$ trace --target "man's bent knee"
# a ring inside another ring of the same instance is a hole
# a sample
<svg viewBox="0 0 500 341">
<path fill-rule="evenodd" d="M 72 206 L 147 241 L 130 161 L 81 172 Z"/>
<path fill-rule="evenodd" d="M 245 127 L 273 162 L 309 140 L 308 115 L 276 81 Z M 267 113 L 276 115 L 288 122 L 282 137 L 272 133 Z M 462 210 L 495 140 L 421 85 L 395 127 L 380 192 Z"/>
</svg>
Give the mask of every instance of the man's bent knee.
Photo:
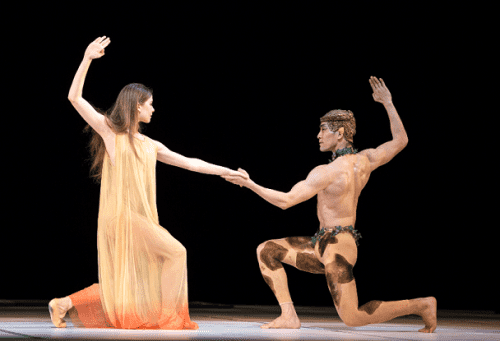
<svg viewBox="0 0 500 341">
<path fill-rule="evenodd" d="M 282 263 L 288 252 L 288 249 L 272 241 L 267 241 L 259 245 L 257 249 L 257 253 L 259 262 L 272 271 L 278 270 L 283 267 L 281 263 Z"/>
<path fill-rule="evenodd" d="M 352 314 L 341 314 L 346 316 L 340 316 L 341 319 L 346 326 L 351 327 L 357 327 L 365 325 L 361 320 Z"/>
<path fill-rule="evenodd" d="M 259 245 L 257 248 L 257 255 L 259 258 L 260 260 L 260 255 L 265 246 L 267 242 L 267 241 L 260 244 Z"/>
<path fill-rule="evenodd" d="M 353 307 L 349 308 L 343 306 L 344 311 L 339 312 L 339 316 L 346 325 L 350 327 L 355 327 L 364 326 L 371 323 L 370 317 L 366 315 L 373 315 L 374 313 L 380 306 L 384 302 L 380 301 L 371 301 L 358 308 Z"/>
</svg>

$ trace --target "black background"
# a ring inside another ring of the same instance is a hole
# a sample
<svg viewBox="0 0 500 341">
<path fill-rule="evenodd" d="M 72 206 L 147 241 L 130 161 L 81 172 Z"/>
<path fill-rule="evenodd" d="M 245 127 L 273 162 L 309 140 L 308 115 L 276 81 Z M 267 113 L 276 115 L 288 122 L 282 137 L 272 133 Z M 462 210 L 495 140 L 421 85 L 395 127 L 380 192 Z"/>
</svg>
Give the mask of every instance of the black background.
<svg viewBox="0 0 500 341">
<path fill-rule="evenodd" d="M 5 167 L 6 197 L 0 299 L 48 299 L 65 296 L 97 282 L 97 255 L 96 242 L 99 187 L 89 177 L 88 136 L 82 133 L 85 123 L 66 99 L 69 88 L 87 45 L 100 35 L 112 37 L 104 57 L 91 63 L 83 93 L 85 99 L 103 110 L 111 106 L 122 87 L 136 81 L 153 88 L 155 113 L 143 132 L 178 153 L 235 169 L 243 167 L 257 184 L 285 192 L 331 156 L 319 151 L 317 140 L 319 118 L 333 108 L 351 109 L 357 120 L 356 148 L 374 148 L 391 139 L 389 120 L 382 104 L 374 102 L 368 80 L 371 75 L 384 78 L 409 137 L 409 144 L 396 158 L 373 173 L 359 200 L 357 226 L 362 236 L 355 270 L 360 305 L 371 300 L 394 300 L 434 295 L 441 310 L 498 310 L 495 278 L 498 258 L 493 239 L 495 223 L 487 217 L 494 208 L 492 176 L 497 173 L 494 161 L 487 153 L 494 145 L 486 142 L 494 108 L 486 103 L 493 98 L 492 69 L 488 69 L 490 24 L 486 17 L 488 10 L 450 7 L 428 9 L 422 6 L 330 8 L 324 5 L 257 5 L 239 2 L 235 5 L 204 5 L 194 2 L 178 8 L 139 3 L 106 9 L 88 4 L 61 9 L 47 5 L 11 11 L 12 23 L 4 28 L 3 66 L 7 81 L 4 93 Z M 318 227 L 315 198 L 282 212 L 247 189 L 241 189 L 216 176 L 204 175 L 157 163 L 157 196 L 160 223 L 188 249 L 189 301 L 235 304 L 276 304 L 276 300 L 260 275 L 255 250 L 262 241 L 289 236 L 312 236 Z M 291 294 L 296 305 L 332 306 L 324 276 L 305 273 L 286 266 Z"/>
</svg>

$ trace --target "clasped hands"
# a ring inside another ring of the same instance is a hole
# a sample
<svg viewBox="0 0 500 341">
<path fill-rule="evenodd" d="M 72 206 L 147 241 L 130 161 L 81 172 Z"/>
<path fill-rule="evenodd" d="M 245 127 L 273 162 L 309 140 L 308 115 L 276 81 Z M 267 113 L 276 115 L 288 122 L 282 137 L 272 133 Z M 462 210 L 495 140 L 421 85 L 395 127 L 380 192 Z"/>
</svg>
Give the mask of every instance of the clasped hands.
<svg viewBox="0 0 500 341">
<path fill-rule="evenodd" d="M 238 173 L 240 174 L 224 175 L 220 176 L 225 179 L 227 181 L 240 186 L 241 187 L 246 186 L 244 187 L 248 187 L 251 182 L 249 175 L 246 171 L 240 168 L 238 168 Z"/>
</svg>

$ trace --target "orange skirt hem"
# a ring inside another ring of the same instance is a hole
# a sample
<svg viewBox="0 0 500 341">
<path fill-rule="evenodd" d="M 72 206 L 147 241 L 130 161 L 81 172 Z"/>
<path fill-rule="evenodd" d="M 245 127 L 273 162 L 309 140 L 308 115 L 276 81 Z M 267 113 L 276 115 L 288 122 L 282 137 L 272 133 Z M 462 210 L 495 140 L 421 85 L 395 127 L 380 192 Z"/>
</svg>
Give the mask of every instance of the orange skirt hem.
<svg viewBox="0 0 500 341">
<path fill-rule="evenodd" d="M 199 328 L 198 324 L 190 320 L 188 304 L 178 313 L 173 313 L 162 315 L 156 324 L 143 323 L 138 320 L 127 316 L 122 316 L 114 325 L 106 315 L 102 307 L 99 291 L 99 284 L 93 284 L 93 285 L 75 293 L 69 296 L 72 302 L 74 307 L 68 311 L 70 317 L 74 326 L 82 328 L 101 328 L 124 329 L 152 329 L 175 330 L 195 330 Z"/>
</svg>

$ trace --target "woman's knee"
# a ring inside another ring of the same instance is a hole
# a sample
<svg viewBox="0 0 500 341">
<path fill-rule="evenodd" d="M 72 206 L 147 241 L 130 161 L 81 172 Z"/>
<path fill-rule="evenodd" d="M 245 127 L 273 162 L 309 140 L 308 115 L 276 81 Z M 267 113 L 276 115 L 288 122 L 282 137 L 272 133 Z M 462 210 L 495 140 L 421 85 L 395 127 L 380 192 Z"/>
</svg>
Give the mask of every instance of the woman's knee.
<svg viewBox="0 0 500 341">
<path fill-rule="evenodd" d="M 161 247 L 163 256 L 164 255 L 170 259 L 174 259 L 183 260 L 187 258 L 187 249 L 179 241 L 170 239 L 164 241 Z"/>
<path fill-rule="evenodd" d="M 180 258 L 186 258 L 187 256 L 187 250 L 180 242 L 179 244 L 176 248 L 176 256 Z"/>
</svg>

